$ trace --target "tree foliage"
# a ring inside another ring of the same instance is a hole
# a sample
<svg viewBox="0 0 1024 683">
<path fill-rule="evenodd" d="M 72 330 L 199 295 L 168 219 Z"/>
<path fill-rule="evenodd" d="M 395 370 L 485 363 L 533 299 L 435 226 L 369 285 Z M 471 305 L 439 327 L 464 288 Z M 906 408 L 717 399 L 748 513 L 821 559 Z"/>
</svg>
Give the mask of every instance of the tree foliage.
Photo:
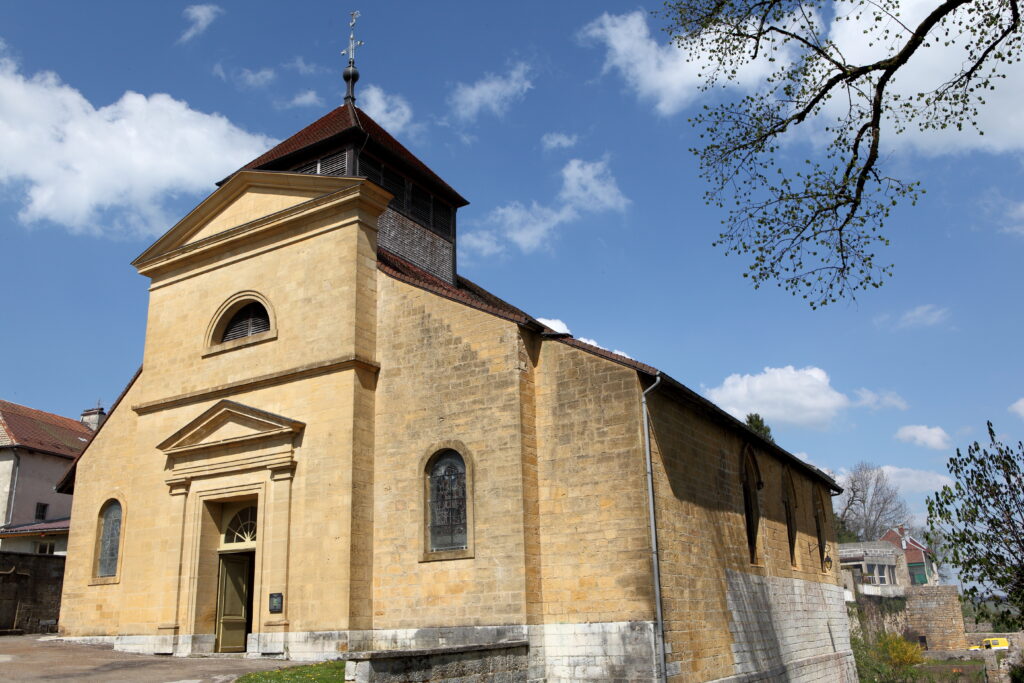
<svg viewBox="0 0 1024 683">
<path fill-rule="evenodd" d="M 837 526 L 860 541 L 876 541 L 889 529 L 905 523 L 910 516 L 910 511 L 898 488 L 890 482 L 883 468 L 864 462 L 859 462 L 843 480 L 844 491 L 836 501 L 836 512 Z"/>
<path fill-rule="evenodd" d="M 918 182 L 896 178 L 884 169 L 883 137 L 912 129 L 975 128 L 979 108 L 1007 65 L 1020 61 L 1021 25 L 1018 0 L 932 0 L 923 4 L 896 0 L 668 0 L 665 10 L 669 32 L 695 63 L 710 64 L 701 74 L 704 89 L 766 73 L 762 87 L 747 96 L 708 107 L 693 122 L 704 129 L 705 146 L 697 151 L 710 202 L 729 211 L 717 243 L 728 251 L 753 257 L 747 273 L 756 288 L 772 280 L 816 307 L 854 296 L 858 290 L 878 287 L 891 273 L 892 265 L 876 262 L 876 249 L 889 243 L 883 225 L 899 200 L 916 201 L 921 191 Z M 895 82 L 914 55 L 933 56 L 929 50 L 956 50 L 958 64 L 931 86 Z M 826 146 L 820 157 L 794 168 L 778 162 L 785 136 L 801 125 Z M 861 40 L 840 44 L 833 27 L 862 26 Z"/>
<path fill-rule="evenodd" d="M 993 425 L 988 422 L 989 443 L 984 446 L 974 441 L 964 454 L 959 448 L 946 465 L 955 481 L 928 498 L 929 523 L 931 528 L 930 541 L 944 561 L 957 567 L 965 585 L 964 594 L 977 605 L 984 607 L 1000 621 L 1021 624 L 1024 611 L 1024 475 L 1024 442 L 1011 447 L 997 440 Z M 987 598 L 998 597 L 1004 598 L 995 604 Z"/>
<path fill-rule="evenodd" d="M 751 413 L 746 416 L 746 423 L 747 427 L 767 440 L 773 443 L 775 443 L 770 426 L 766 424 L 761 416 L 757 413 Z"/>
</svg>

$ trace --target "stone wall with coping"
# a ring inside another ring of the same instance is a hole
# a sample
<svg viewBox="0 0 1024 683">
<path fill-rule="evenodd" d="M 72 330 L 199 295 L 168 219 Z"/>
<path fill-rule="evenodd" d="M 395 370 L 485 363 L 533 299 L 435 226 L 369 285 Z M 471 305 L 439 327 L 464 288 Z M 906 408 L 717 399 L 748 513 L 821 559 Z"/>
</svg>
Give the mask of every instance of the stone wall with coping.
<svg viewBox="0 0 1024 683">
<path fill-rule="evenodd" d="M 28 554 L 0 551 L 0 630 L 13 629 L 28 633 L 49 633 L 57 630 L 65 565 L 65 556 Z"/>
<path fill-rule="evenodd" d="M 967 645 L 958 586 L 909 586 L 906 593 L 907 615 L 908 629 L 927 638 L 927 645 L 929 650 L 965 650 Z"/>
</svg>

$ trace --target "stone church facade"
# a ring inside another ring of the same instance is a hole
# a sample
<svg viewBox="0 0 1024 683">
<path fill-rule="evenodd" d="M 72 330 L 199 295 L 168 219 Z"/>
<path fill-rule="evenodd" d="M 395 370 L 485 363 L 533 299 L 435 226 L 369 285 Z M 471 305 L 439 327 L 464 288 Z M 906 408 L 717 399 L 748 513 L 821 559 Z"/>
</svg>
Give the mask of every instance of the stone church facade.
<svg viewBox="0 0 1024 683">
<path fill-rule="evenodd" d="M 523 680 L 657 680 L 662 670 L 672 681 L 855 680 L 832 521 L 833 479 L 755 434 L 706 400 L 653 368 L 558 333 L 456 274 L 456 212 L 466 201 L 349 101 L 233 175 L 133 263 L 151 284 L 143 365 L 59 487 L 74 496 L 60 627 L 66 637 L 107 641 L 124 650 L 182 655 L 221 651 L 316 660 L 342 657 L 365 663 L 415 649 L 422 658 L 472 652 L 513 664 L 511 678 Z"/>
</svg>

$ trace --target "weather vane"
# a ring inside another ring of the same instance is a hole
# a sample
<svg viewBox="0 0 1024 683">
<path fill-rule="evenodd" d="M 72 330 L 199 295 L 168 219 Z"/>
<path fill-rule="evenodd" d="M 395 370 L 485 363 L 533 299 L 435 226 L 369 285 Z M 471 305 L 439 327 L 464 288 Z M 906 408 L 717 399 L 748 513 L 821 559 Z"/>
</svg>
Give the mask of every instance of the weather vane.
<svg viewBox="0 0 1024 683">
<path fill-rule="evenodd" d="M 354 91 L 355 84 L 359 77 L 359 73 L 355 65 L 356 48 L 366 45 L 362 40 L 356 40 L 354 31 L 357 20 L 360 16 L 360 12 L 357 10 L 349 13 L 351 18 L 349 24 L 350 28 L 349 43 L 347 50 L 341 50 L 341 54 L 348 56 L 348 64 L 343 73 L 343 78 L 347 85 L 347 90 L 345 100 L 345 104 L 354 104 L 355 100 Z"/>
</svg>

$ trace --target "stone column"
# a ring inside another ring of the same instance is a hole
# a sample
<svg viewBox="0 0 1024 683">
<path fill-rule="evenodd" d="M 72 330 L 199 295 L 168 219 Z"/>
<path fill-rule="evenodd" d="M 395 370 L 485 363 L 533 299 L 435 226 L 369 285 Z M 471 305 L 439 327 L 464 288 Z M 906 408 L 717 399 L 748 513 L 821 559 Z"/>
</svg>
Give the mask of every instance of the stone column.
<svg viewBox="0 0 1024 683">
<path fill-rule="evenodd" d="M 166 593 L 162 622 L 158 626 L 158 637 L 154 650 L 155 654 L 174 654 L 177 638 L 180 633 L 178 612 L 180 603 L 181 565 L 187 496 L 190 483 L 188 479 L 168 482 L 170 498 L 169 530 L 168 539 L 169 547 L 165 555 L 164 577 L 163 585 L 169 589 Z"/>
<path fill-rule="evenodd" d="M 289 629 L 287 615 L 290 597 L 288 587 L 291 487 L 294 474 L 294 461 L 270 468 L 271 481 L 263 511 L 266 539 L 262 545 L 265 554 L 263 594 L 258 596 L 254 608 L 262 623 L 261 633 L 258 651 L 264 654 L 284 653 L 285 635 Z M 283 597 L 281 613 L 271 613 L 269 603 L 270 594 L 280 593 Z"/>
</svg>

